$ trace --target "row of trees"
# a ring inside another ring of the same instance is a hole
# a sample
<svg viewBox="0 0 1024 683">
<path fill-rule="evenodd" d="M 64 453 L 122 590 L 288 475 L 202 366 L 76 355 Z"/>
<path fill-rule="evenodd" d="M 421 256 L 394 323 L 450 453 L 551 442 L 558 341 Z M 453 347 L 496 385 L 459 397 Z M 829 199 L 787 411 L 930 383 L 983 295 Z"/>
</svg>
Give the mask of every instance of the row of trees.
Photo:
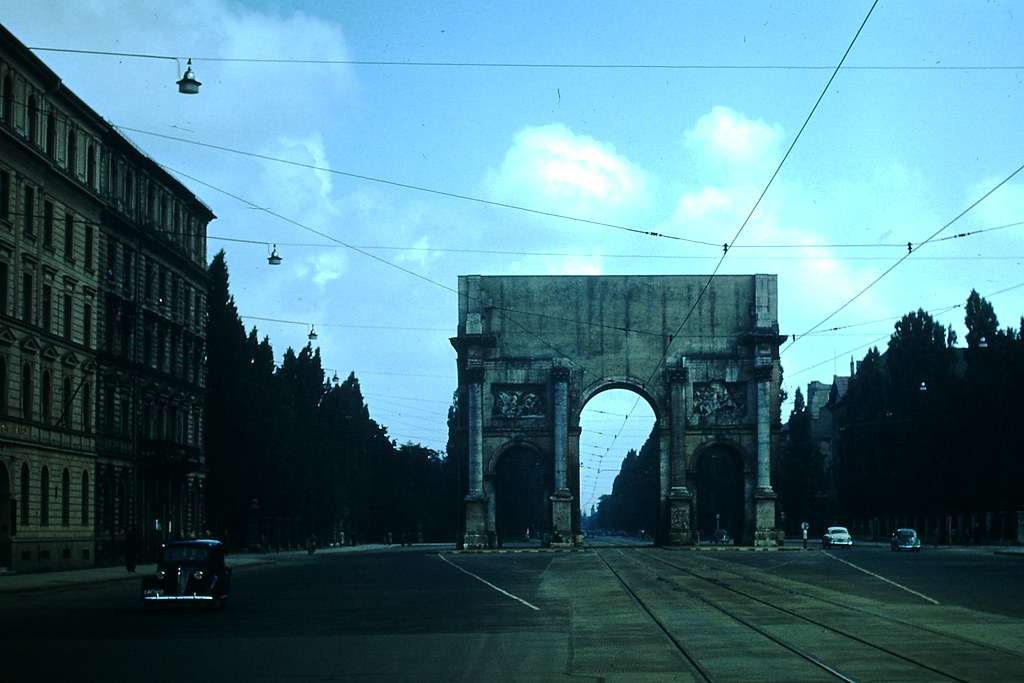
<svg viewBox="0 0 1024 683">
<path fill-rule="evenodd" d="M 844 396 L 831 396 L 833 459 L 831 466 L 820 451 L 809 410 L 799 392 L 788 425 L 788 443 L 783 455 L 780 488 L 783 505 L 793 517 L 806 518 L 815 514 L 841 519 L 913 514 L 1016 511 L 1024 502 L 1024 463 L 1018 426 L 1024 408 L 1024 318 L 1018 328 L 1001 328 L 993 306 L 973 290 L 965 304 L 966 347 L 956 347 L 956 334 L 921 309 L 898 320 L 884 353 L 873 347 L 860 362 Z"/>
<path fill-rule="evenodd" d="M 583 521 L 584 529 L 618 530 L 654 533 L 657 524 L 659 473 L 659 447 L 657 438 L 648 437 L 639 452 L 631 448 L 624 458 L 619 473 L 614 480 L 611 494 L 601 496 L 598 504 Z"/>
<path fill-rule="evenodd" d="M 228 267 L 222 250 L 209 267 L 210 290 L 208 299 L 205 450 L 208 470 L 206 495 L 208 524 L 235 544 L 282 546 L 299 544 L 313 534 L 322 542 L 381 540 L 391 533 L 392 539 L 452 539 L 457 525 L 455 474 L 442 454 L 417 444 L 396 445 L 383 427 L 371 419 L 355 374 L 340 382 L 326 379 L 319 352 L 308 345 L 297 353 L 289 347 L 278 367 L 268 338 L 258 339 L 255 327 L 247 334 L 229 290 Z"/>
</svg>

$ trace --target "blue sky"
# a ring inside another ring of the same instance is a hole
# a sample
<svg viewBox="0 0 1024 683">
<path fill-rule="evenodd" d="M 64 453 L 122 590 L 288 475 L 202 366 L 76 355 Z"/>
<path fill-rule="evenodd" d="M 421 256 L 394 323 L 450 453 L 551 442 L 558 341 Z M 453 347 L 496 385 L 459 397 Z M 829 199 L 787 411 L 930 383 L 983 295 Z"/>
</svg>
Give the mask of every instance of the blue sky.
<svg viewBox="0 0 1024 683">
<path fill-rule="evenodd" d="M 29 47 L 143 54 L 170 60 L 40 50 L 36 52 L 72 90 L 192 189 L 220 217 L 210 227 L 209 253 L 226 250 L 233 292 L 246 323 L 271 339 L 277 353 L 304 346 L 312 324 L 328 371 L 359 376 L 372 415 L 398 440 L 445 448 L 445 416 L 455 385 L 456 286 L 459 274 L 639 274 L 778 273 L 786 390 L 842 374 L 874 344 L 883 348 L 897 318 L 921 307 L 963 336 L 963 305 L 972 287 L 992 302 L 1003 326 L 1018 325 L 1024 305 L 1024 171 L 999 186 L 1024 163 L 1024 3 L 1004 2 L 698 2 L 249 2 L 218 0 L 37 0 L 4 9 L 0 21 Z M 650 411 L 629 394 L 599 396 L 584 416 L 582 488 L 585 508 L 606 490 L 627 448 L 639 448 L 651 425 Z M 198 96 L 178 95 L 175 84 L 190 57 L 202 90 Z M 273 243 L 285 260 L 276 268 L 265 261 Z M 495 205 L 559 214 L 557 218 Z M 849 48 L 842 70 L 826 85 Z"/>
</svg>

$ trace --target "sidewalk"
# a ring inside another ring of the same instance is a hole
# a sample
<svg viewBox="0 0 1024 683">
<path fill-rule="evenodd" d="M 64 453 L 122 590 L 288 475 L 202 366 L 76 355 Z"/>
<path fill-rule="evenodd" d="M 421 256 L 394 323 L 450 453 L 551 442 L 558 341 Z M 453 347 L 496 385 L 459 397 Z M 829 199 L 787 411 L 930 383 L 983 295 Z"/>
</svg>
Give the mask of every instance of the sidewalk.
<svg viewBox="0 0 1024 683">
<path fill-rule="evenodd" d="M 0 571 L 0 594 L 53 590 L 79 585 L 130 580 L 141 581 L 142 577 L 156 572 L 156 563 L 138 564 L 135 573 L 127 571 L 123 565 L 59 571 L 24 573 Z M 259 553 L 232 553 L 227 556 L 227 565 L 232 568 L 265 564 L 272 564 L 283 559 L 299 559 L 308 555 L 306 550 Z M 397 544 L 363 544 L 365 545 L 319 548 L 314 555 L 402 548 Z"/>
</svg>

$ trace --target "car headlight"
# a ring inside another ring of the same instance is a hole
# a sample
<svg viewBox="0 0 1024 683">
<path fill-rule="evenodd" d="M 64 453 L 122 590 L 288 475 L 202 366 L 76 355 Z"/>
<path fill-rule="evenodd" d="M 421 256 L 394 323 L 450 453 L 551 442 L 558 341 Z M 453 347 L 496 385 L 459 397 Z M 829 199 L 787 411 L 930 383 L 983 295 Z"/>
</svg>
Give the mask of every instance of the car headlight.
<svg viewBox="0 0 1024 683">
<path fill-rule="evenodd" d="M 156 575 L 157 579 L 163 580 L 166 576 L 166 571 L 162 569 L 158 570 L 157 569 Z"/>
<path fill-rule="evenodd" d="M 193 578 L 196 580 L 202 580 L 204 576 L 204 572 L 202 570 L 198 570 L 193 573 Z"/>
</svg>

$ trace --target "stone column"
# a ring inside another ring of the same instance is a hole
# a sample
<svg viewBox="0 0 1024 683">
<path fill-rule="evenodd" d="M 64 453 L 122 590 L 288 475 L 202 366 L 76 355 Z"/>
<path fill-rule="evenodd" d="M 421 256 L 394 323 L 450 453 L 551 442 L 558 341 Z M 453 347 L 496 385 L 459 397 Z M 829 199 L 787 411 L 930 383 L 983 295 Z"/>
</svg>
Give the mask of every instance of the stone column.
<svg viewBox="0 0 1024 683">
<path fill-rule="evenodd" d="M 772 365 L 756 365 L 754 373 L 756 382 L 757 402 L 757 460 L 756 487 L 759 492 L 771 492 L 770 467 L 771 444 L 770 399 Z"/>
<path fill-rule="evenodd" d="M 685 391 L 688 380 L 688 370 L 684 368 L 668 368 L 665 375 L 665 380 L 668 385 L 667 389 L 670 433 L 668 456 L 662 458 L 663 462 L 667 461 L 668 473 L 662 468 L 662 476 L 667 475 L 669 483 L 668 502 L 668 544 L 673 545 L 694 545 L 697 539 L 691 523 L 693 511 L 693 496 L 686 484 L 686 412 Z"/>
<path fill-rule="evenodd" d="M 488 499 L 484 491 L 483 478 L 483 393 L 484 369 L 479 366 L 465 370 L 467 399 L 468 483 L 468 491 L 465 501 L 465 529 L 463 543 L 465 548 L 482 548 L 487 546 L 487 509 Z"/>
<path fill-rule="evenodd" d="M 757 435 L 757 465 L 754 498 L 756 521 L 754 535 L 754 546 L 775 546 L 781 544 L 782 532 L 775 527 L 775 517 L 777 496 L 771 486 L 771 395 L 773 366 L 771 362 L 758 358 L 753 372 L 756 383 L 757 419 L 756 431 Z"/>
<path fill-rule="evenodd" d="M 569 421 L 568 388 L 570 373 L 569 368 L 557 367 L 551 370 L 553 404 L 552 411 L 553 456 L 554 460 L 554 491 L 551 497 L 553 544 L 562 545 L 570 545 L 574 537 L 572 526 L 572 509 L 573 497 L 568 485 L 568 429 Z"/>
</svg>

